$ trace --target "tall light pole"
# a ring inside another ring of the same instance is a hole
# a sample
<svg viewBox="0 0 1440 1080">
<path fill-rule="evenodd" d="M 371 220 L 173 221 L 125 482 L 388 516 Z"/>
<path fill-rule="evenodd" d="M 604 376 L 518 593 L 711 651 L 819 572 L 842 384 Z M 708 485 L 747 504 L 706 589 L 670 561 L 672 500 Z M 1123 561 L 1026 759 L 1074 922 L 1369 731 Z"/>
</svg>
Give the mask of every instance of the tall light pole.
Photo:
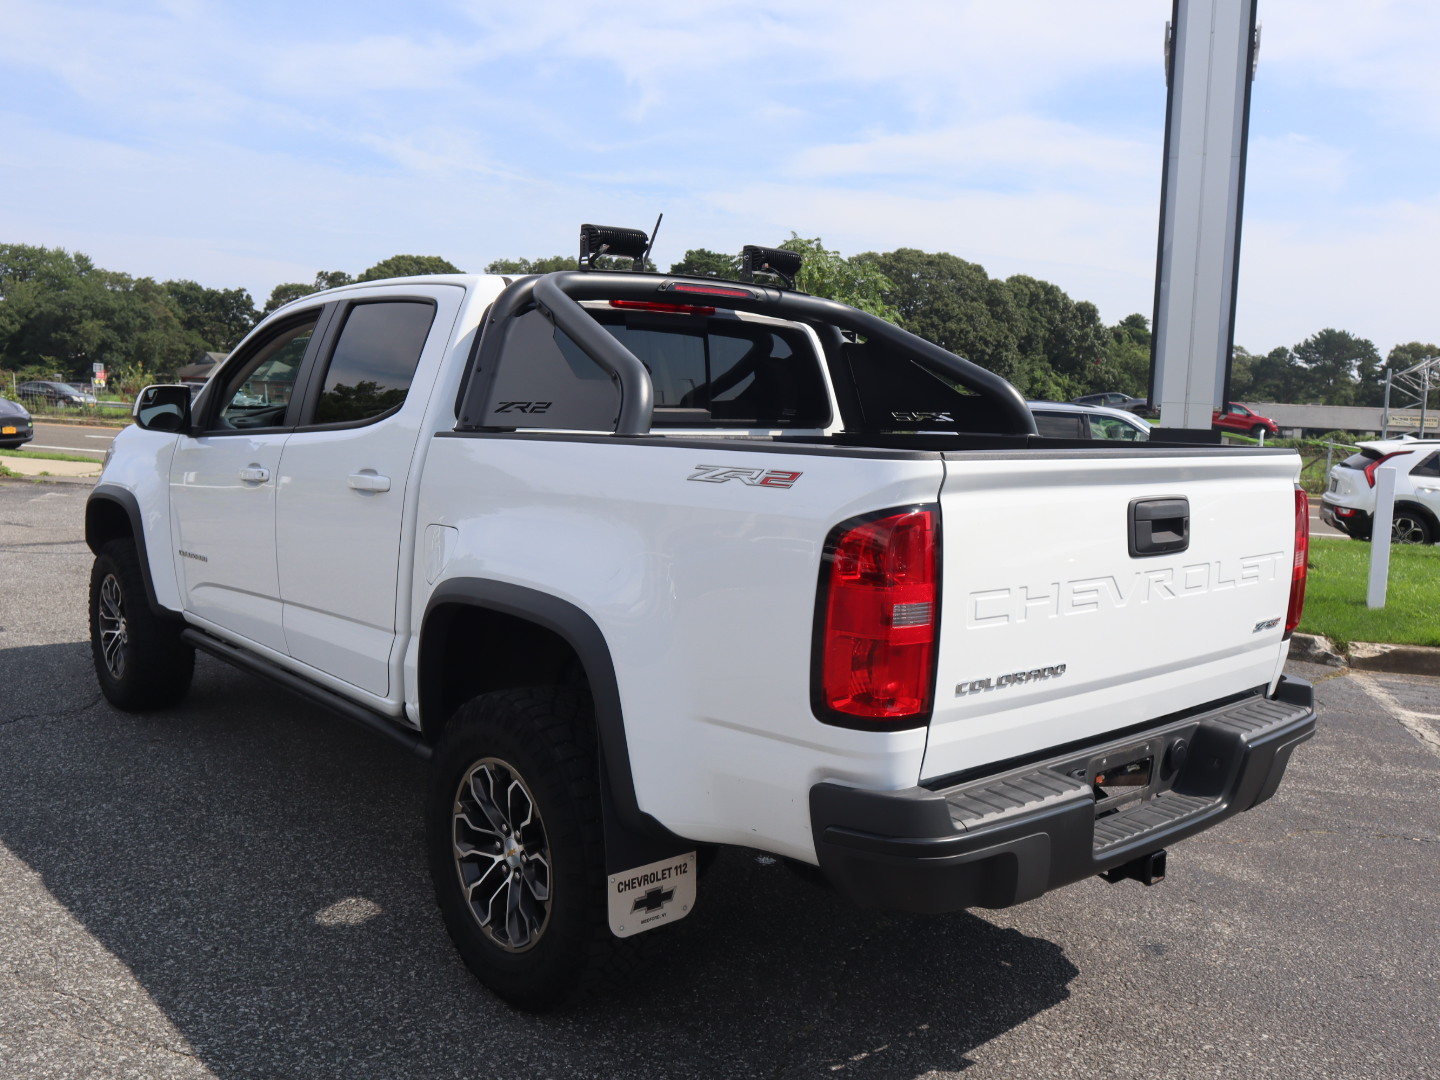
<svg viewBox="0 0 1440 1080">
<path fill-rule="evenodd" d="M 1150 401 L 1159 406 L 1164 438 L 1212 442 L 1211 412 L 1227 398 L 1233 338 L 1250 95 L 1258 45 L 1255 0 L 1174 0 L 1172 20 L 1167 26 L 1166 61 L 1168 100 L 1156 283 Z"/>
</svg>

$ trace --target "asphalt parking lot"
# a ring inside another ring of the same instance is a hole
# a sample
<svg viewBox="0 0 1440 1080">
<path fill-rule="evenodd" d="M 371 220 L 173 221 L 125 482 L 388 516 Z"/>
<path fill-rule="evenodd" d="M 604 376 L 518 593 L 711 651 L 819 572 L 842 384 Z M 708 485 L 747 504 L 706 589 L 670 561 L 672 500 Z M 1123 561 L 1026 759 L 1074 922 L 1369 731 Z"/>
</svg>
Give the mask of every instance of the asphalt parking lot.
<svg viewBox="0 0 1440 1080">
<path fill-rule="evenodd" d="M 1170 849 L 1169 879 L 1155 888 L 1090 880 L 1014 909 L 926 918 L 860 911 L 756 852 L 728 851 L 702 885 L 696 914 L 655 940 L 653 956 L 629 982 L 566 1013 L 539 1018 L 509 1011 L 472 981 L 451 948 L 433 905 L 419 841 L 423 767 L 373 737 L 203 656 L 190 699 L 172 712 L 135 717 L 112 711 L 97 694 L 85 640 L 85 589 L 90 557 L 79 535 L 86 487 L 0 481 L 0 1078 L 17 1077 L 854 1077 L 871 1078 L 1226 1077 L 1440 1078 L 1440 680 L 1293 665 L 1297 674 L 1319 680 L 1320 735 L 1298 751 L 1280 793 L 1263 807 Z"/>
</svg>

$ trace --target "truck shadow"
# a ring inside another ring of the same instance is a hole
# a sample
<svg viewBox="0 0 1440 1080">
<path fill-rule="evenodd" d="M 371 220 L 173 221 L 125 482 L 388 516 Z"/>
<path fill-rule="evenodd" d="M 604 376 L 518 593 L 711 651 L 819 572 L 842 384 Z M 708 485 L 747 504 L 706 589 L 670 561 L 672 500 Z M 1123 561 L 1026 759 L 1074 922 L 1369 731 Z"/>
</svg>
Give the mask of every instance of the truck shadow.
<svg viewBox="0 0 1440 1080">
<path fill-rule="evenodd" d="M 101 1018 L 148 1009 L 153 1027 L 173 1027 L 172 1048 L 220 1077 L 789 1076 L 906 1077 L 965 1068 L 971 1051 L 1064 1000 L 1076 971 L 1058 946 L 967 914 L 925 918 L 858 911 L 826 889 L 753 852 L 727 851 L 705 879 L 695 915 L 653 938 L 646 962 L 623 983 L 566 1012 L 538 1018 L 508 1010 L 473 981 L 453 951 L 434 908 L 420 842 L 424 768 L 384 743 L 259 682 L 202 658 L 191 698 L 170 713 L 128 717 L 93 699 L 85 647 L 62 645 L 5 651 L 0 671 L 27 665 L 74 676 L 57 710 L 22 707 L 0 731 L 0 844 L 30 867 L 70 919 L 37 921 L 73 938 L 65 943 L 35 939 L 14 962 L 22 986 L 82 980 L 100 945 L 122 964 L 157 1008 L 91 998 Z M 58 963 L 79 945 L 79 963 Z"/>
</svg>

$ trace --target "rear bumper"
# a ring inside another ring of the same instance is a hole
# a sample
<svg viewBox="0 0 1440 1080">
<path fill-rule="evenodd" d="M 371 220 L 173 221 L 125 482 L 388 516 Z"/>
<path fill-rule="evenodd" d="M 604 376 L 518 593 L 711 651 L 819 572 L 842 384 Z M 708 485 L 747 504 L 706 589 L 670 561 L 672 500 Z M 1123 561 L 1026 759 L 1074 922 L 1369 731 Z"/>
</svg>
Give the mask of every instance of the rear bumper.
<svg viewBox="0 0 1440 1080">
<path fill-rule="evenodd" d="M 1121 740 L 1073 750 L 1042 762 L 939 790 L 866 791 L 825 782 L 811 788 L 810 807 L 818 860 L 830 881 L 861 906 L 930 913 L 973 907 L 999 908 L 1032 899 L 1052 889 L 1127 863 L 1255 806 L 1274 794 L 1295 747 L 1315 733 L 1313 690 L 1305 681 L 1283 678 L 1273 699 L 1257 695 Z M 1118 764 L 1146 757 L 1152 761 L 1152 787 L 1142 796 L 1100 816 L 1091 777 L 1102 763 Z"/>
<path fill-rule="evenodd" d="M 1353 538 L 1369 538 L 1371 531 L 1371 515 L 1368 511 L 1346 507 L 1341 507 L 1322 500 L 1319 513 L 1322 521 L 1331 527 L 1346 533 Z M 1341 510 L 1348 511 L 1342 517 Z"/>
</svg>

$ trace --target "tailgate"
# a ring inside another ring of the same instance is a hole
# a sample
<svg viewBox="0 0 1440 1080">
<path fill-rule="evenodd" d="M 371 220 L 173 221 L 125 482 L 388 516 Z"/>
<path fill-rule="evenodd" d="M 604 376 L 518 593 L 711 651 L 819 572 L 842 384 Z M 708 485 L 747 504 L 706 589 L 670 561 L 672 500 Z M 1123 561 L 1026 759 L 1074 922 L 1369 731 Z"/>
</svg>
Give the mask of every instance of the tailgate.
<svg viewBox="0 0 1440 1080">
<path fill-rule="evenodd" d="M 943 588 L 935 706 L 922 773 L 925 781 L 1084 740 L 1271 683 L 1281 665 L 1294 545 L 1293 486 L 1300 466 L 1296 454 L 1276 450 L 1127 448 L 1014 454 L 948 453 L 941 499 Z M 1188 534 L 1182 550 L 1171 537 L 1177 511 L 1188 511 Z M 1132 554 L 1132 534 L 1139 532 L 1141 548 L 1159 546 L 1159 552 Z"/>
</svg>

